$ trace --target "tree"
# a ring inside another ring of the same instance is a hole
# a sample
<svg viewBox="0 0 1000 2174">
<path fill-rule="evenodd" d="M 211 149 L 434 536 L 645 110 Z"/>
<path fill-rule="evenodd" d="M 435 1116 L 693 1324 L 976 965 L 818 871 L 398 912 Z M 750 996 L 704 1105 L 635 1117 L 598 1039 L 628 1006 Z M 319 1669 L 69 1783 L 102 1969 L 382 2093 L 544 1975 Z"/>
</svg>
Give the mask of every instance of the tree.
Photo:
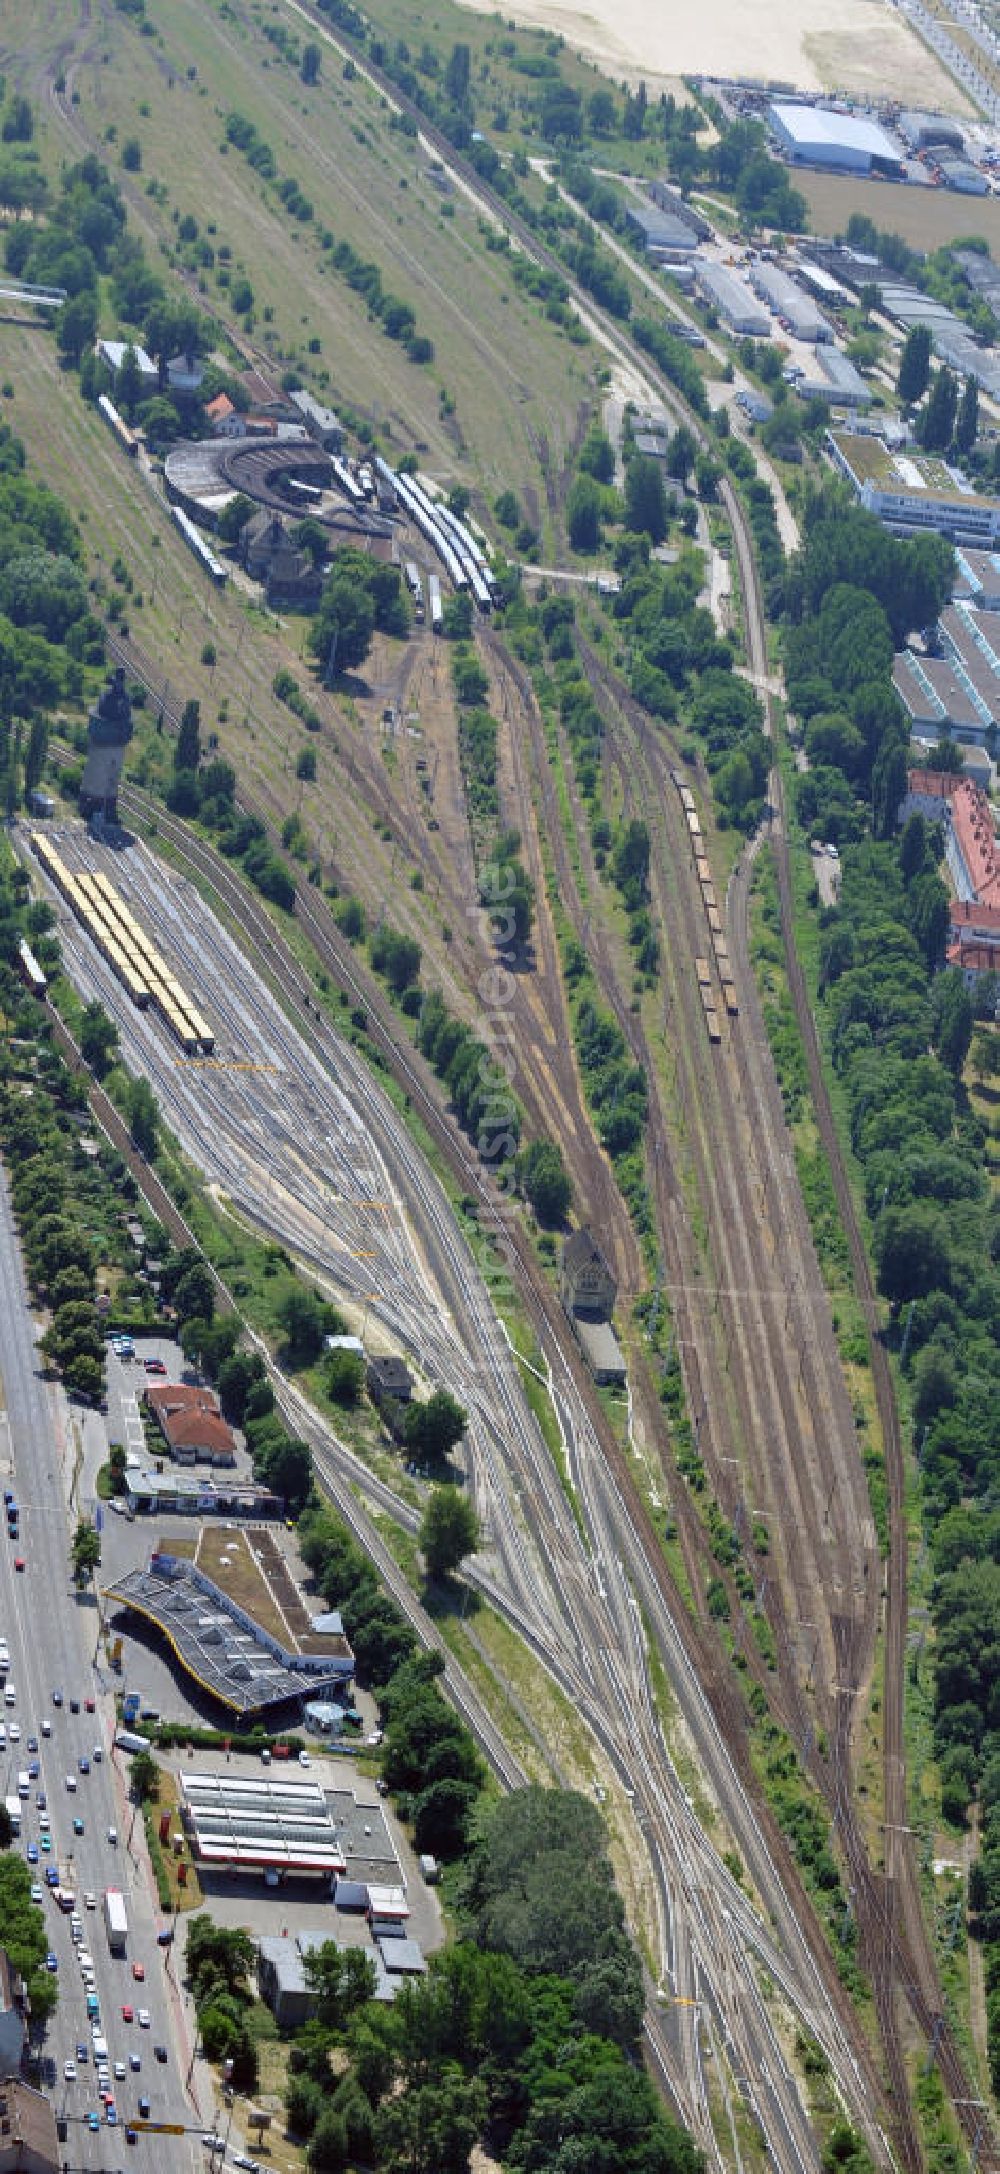
<svg viewBox="0 0 1000 2174">
<path fill-rule="evenodd" d="M 58 311 L 55 326 L 58 351 L 63 358 L 74 365 L 79 365 L 83 354 L 93 346 L 97 330 L 97 303 L 92 291 L 83 291 L 70 297 Z"/>
<path fill-rule="evenodd" d="M 143 381 L 135 347 L 130 343 L 126 348 L 115 381 L 115 395 L 117 403 L 129 421 L 133 421 L 143 394 Z"/>
<path fill-rule="evenodd" d="M 333 1351 L 327 1369 L 327 1391 L 334 1402 L 345 1407 L 355 1407 L 360 1400 L 364 1379 L 364 1364 L 360 1355 L 353 1351 L 341 1349 Z"/>
<path fill-rule="evenodd" d="M 444 88 L 450 100 L 456 105 L 462 106 L 469 97 L 471 74 L 471 56 L 469 44 L 457 41 L 453 46 L 445 71 Z"/>
<path fill-rule="evenodd" d="M 877 1220 L 874 1236 L 874 1250 L 879 1287 L 885 1297 L 895 1304 L 922 1297 L 930 1291 L 947 1285 L 950 1267 L 947 1228 L 940 1210 L 929 1202 L 917 1202 L 903 1207 L 888 1207 Z"/>
<path fill-rule="evenodd" d="M 368 656 L 375 627 L 375 605 L 370 591 L 361 586 L 349 575 L 333 571 L 324 588 L 320 609 L 310 629 L 309 648 L 326 665 L 333 650 L 333 670 L 338 673 L 357 669 Z"/>
<path fill-rule="evenodd" d="M 214 1317 L 216 1301 L 216 1286 L 211 1270 L 206 1261 L 197 1257 L 185 1270 L 174 1286 L 173 1303 L 180 1321 L 201 1320 L 210 1323 Z"/>
<path fill-rule="evenodd" d="M 157 1106 L 151 1085 L 146 1078 L 138 1078 L 130 1081 L 126 1097 L 126 1113 L 132 1139 L 135 1146 L 148 1160 L 155 1155 L 157 1144 Z"/>
<path fill-rule="evenodd" d="M 467 1555 L 475 1553 L 481 1541 L 480 1525 L 472 1503 L 459 1487 L 449 1484 L 431 1489 L 420 1526 L 419 1542 L 429 1578 L 446 1578 L 457 1569 Z"/>
<path fill-rule="evenodd" d="M 516 1158 L 516 1178 L 540 1223 L 547 1226 L 559 1225 L 564 1221 L 572 1195 L 572 1187 L 559 1146 L 551 1141 L 537 1140 L 529 1144 Z"/>
<path fill-rule="evenodd" d="M 443 1465 L 465 1431 L 468 1415 L 449 1392 L 439 1389 L 424 1403 L 416 1402 L 407 1406 L 404 1424 L 404 1438 L 407 1446 L 418 1461 L 432 1467 Z"/>
<path fill-rule="evenodd" d="M 918 322 L 908 332 L 902 351 L 897 381 L 897 395 L 905 406 L 913 406 L 923 397 L 929 382 L 932 343 L 930 327 Z"/>
<path fill-rule="evenodd" d="M 954 432 L 958 399 L 958 382 L 953 372 L 945 366 L 939 370 L 934 380 L 921 420 L 920 433 L 921 443 L 927 451 L 945 453 L 951 444 Z"/>
<path fill-rule="evenodd" d="M 687 481 L 695 462 L 697 447 L 692 433 L 686 425 L 681 424 L 673 435 L 667 450 L 666 466 L 668 475 L 675 480 L 683 484 Z"/>
<path fill-rule="evenodd" d="M 160 1776 L 157 1762 L 150 1751 L 143 1751 L 136 1754 L 130 1765 L 130 1777 L 131 1789 L 134 1800 L 140 1804 L 156 1801 L 159 1791 Z"/>
<path fill-rule="evenodd" d="M 80 1050 L 84 1061 L 100 1080 L 104 1078 L 118 1052 L 119 1040 L 117 1027 L 107 1014 L 97 998 L 85 1007 L 80 1032 Z"/>
<path fill-rule="evenodd" d="M 303 1959 L 306 1981 L 316 2001 L 316 2019 L 325 2031 L 338 2035 L 345 2031 L 356 2011 L 372 1998 L 375 1988 L 375 1969 L 370 1957 L 360 1948 L 341 1948 L 331 1939 L 308 1951 Z"/>
<path fill-rule="evenodd" d="M 960 453 L 967 455 L 974 450 L 978 434 L 978 382 L 971 374 L 966 379 L 955 422 L 955 445 Z"/>
<path fill-rule="evenodd" d="M 71 1560 L 75 1582 L 81 1588 L 89 1582 L 101 1559 L 101 1546 L 100 1537 L 91 1522 L 80 1519 L 76 1528 L 71 1547 Z"/>
<path fill-rule="evenodd" d="M 607 137 L 616 132 L 618 113 L 616 101 L 611 91 L 605 87 L 591 94 L 587 106 L 588 119 L 591 133 L 599 137 Z"/>
<path fill-rule="evenodd" d="M 140 172 L 142 162 L 141 145 L 139 139 L 133 136 L 124 140 L 121 152 L 121 164 L 124 170 L 130 172 Z"/>
<path fill-rule="evenodd" d="M 567 533 L 572 550 L 582 552 L 593 552 L 598 548 L 600 540 L 601 495 L 599 487 L 591 475 L 583 474 L 577 476 L 569 492 L 566 504 Z"/>
<path fill-rule="evenodd" d="M 201 756 L 200 725 L 200 702 L 192 697 L 185 703 L 181 716 L 174 751 L 174 768 L 178 771 L 197 771 Z"/>
<path fill-rule="evenodd" d="M 314 85 L 319 79 L 321 63 L 321 54 L 319 46 L 313 41 L 308 41 L 303 48 L 300 70 L 301 81 L 308 86 Z"/>
<path fill-rule="evenodd" d="M 630 460 L 626 471 L 625 492 L 625 523 L 629 532 L 648 534 L 654 546 L 662 543 L 667 533 L 667 510 L 660 465 L 654 457 L 640 456 Z"/>
<path fill-rule="evenodd" d="M 288 1361 L 295 1368 L 308 1366 L 316 1360 L 322 1351 L 327 1327 L 328 1308 L 316 1293 L 296 1284 L 287 1292 L 278 1309 L 279 1319 L 285 1333 Z"/>
<path fill-rule="evenodd" d="M 48 747 L 48 725 L 44 715 L 36 714 L 31 721 L 24 765 L 24 788 L 27 795 L 40 785 L 43 776 Z"/>
<path fill-rule="evenodd" d="M 613 484 L 615 475 L 615 452 L 610 440 L 604 431 L 596 423 L 591 426 L 580 450 L 578 465 L 581 472 L 591 476 L 598 482 L 605 485 Z"/>
<path fill-rule="evenodd" d="M 956 1077 L 961 1074 L 970 1046 L 973 1027 L 973 1006 L 960 968 L 954 967 L 937 976 L 932 995 L 933 1039 L 941 1060 Z"/>
</svg>

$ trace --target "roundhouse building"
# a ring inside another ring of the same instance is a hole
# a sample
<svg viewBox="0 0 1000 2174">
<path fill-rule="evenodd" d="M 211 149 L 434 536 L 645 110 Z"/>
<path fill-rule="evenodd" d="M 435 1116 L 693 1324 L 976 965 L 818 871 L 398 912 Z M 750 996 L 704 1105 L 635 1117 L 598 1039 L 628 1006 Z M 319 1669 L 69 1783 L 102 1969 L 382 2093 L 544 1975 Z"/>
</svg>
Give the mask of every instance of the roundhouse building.
<svg viewBox="0 0 1000 2174">
<path fill-rule="evenodd" d="M 876 174 L 899 176 L 905 163 L 900 148 L 879 123 L 869 118 L 838 112 L 826 107 L 780 101 L 772 103 L 769 112 L 771 130 L 779 150 L 790 164 L 863 175 Z"/>
</svg>

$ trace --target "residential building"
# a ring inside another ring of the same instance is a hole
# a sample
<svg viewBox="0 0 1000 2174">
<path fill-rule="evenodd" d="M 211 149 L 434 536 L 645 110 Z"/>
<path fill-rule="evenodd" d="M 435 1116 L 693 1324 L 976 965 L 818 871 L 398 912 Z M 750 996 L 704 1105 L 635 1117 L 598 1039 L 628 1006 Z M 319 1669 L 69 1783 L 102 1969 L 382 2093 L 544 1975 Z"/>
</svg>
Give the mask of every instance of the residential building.
<svg viewBox="0 0 1000 2174">
<path fill-rule="evenodd" d="M 147 1382 L 144 1391 L 147 1408 L 157 1424 L 171 1455 L 178 1464 L 208 1463 L 217 1466 L 232 1466 L 236 1459 L 236 1441 L 233 1431 L 222 1416 L 218 1400 L 212 1391 L 192 1384 L 166 1384 L 159 1386 Z"/>
<path fill-rule="evenodd" d="M 46 2097 L 19 2079 L 13 2079 L 0 2086 L 0 2174 L 58 2174 L 61 2162 L 54 2109 Z"/>
<path fill-rule="evenodd" d="M 963 945 L 956 943 L 948 945 L 946 956 L 948 965 L 959 969 L 962 973 L 966 988 L 975 997 L 988 977 L 1000 986 L 1000 948 L 984 944 Z M 995 1019 L 1000 1019 L 1000 994 L 993 1015 Z"/>
<path fill-rule="evenodd" d="M 27 2034 L 24 1985 L 4 1949 L 0 1947 L 0 2079 L 19 2075 Z"/>
<path fill-rule="evenodd" d="M 207 403 L 204 412 L 213 436 L 219 438 L 237 439 L 247 435 L 246 419 L 226 393 L 220 392 L 215 398 Z"/>
</svg>

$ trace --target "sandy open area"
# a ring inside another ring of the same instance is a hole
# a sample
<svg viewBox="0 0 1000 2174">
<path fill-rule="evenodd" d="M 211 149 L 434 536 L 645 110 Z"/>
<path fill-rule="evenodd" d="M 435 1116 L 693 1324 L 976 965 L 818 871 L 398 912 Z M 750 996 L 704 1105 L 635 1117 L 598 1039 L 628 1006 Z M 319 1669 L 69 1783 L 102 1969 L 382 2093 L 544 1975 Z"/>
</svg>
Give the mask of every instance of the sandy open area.
<svg viewBox="0 0 1000 2174">
<path fill-rule="evenodd" d="M 737 75 L 793 83 L 804 88 L 841 88 L 870 95 L 890 93 L 907 103 L 967 111 L 960 93 L 943 69 L 884 0 L 744 0 L 704 0 L 696 7 L 669 0 L 593 0 L 582 7 L 577 0 L 505 0 L 503 14 L 524 24 L 559 31 L 570 46 L 616 77 L 643 77 L 652 88 L 687 74 Z M 495 13 L 496 0 L 465 0 L 479 12 Z"/>
</svg>

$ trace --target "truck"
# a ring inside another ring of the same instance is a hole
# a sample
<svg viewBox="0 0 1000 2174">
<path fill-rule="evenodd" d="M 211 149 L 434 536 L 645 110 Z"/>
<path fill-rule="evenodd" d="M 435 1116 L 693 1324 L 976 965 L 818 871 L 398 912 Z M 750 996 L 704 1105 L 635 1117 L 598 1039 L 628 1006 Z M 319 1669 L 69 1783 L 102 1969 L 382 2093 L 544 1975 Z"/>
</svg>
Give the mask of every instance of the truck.
<svg viewBox="0 0 1000 2174">
<path fill-rule="evenodd" d="M 18 1796 L 14 1794 L 8 1794 L 5 1799 L 6 1812 L 10 1823 L 11 1831 L 13 1838 L 19 1836 L 21 1829 L 22 1805 Z"/>
<path fill-rule="evenodd" d="M 120 1727 L 116 1730 L 114 1742 L 116 1747 L 135 1754 L 149 1751 L 150 1747 L 148 1739 L 137 1732 Z"/>
<path fill-rule="evenodd" d="M 104 1896 L 104 1913 L 110 1953 L 114 1956 L 125 1956 L 127 1947 L 127 1918 L 124 1897 L 120 1890 L 108 1888 Z"/>
</svg>

